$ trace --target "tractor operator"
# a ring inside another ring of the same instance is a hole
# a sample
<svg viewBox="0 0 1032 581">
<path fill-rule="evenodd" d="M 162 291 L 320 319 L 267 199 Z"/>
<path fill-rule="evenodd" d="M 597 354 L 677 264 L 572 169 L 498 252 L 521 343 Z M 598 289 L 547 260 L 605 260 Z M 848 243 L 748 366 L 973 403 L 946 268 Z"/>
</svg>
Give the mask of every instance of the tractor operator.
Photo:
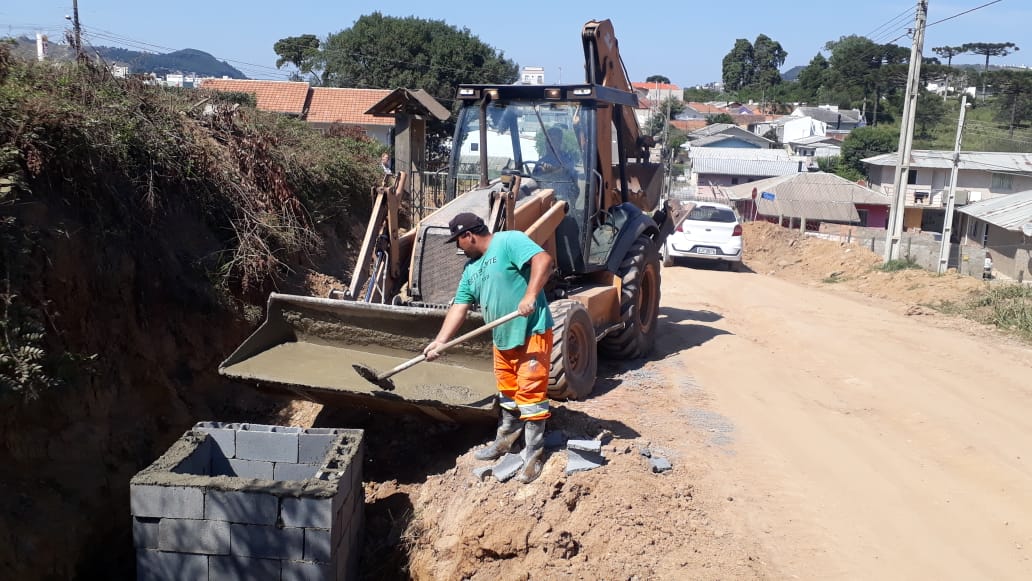
<svg viewBox="0 0 1032 581">
<path fill-rule="evenodd" d="M 523 466 L 516 478 L 523 483 L 531 482 L 539 476 L 543 467 L 544 433 L 550 410 L 547 392 L 552 348 L 552 319 L 543 289 L 551 274 L 553 263 L 551 256 L 521 231 L 490 232 L 481 218 L 473 213 L 460 213 L 449 222 L 451 236 L 446 243 L 455 242 L 469 259 L 464 269 L 452 304 L 437 336 L 423 351 L 428 361 L 438 358 L 437 348 L 454 336 L 463 323 L 472 304 L 480 304 L 487 323 L 518 310 L 522 316 L 493 329 L 493 353 L 501 415 L 495 439 L 491 444 L 475 453 L 478 460 L 494 460 L 506 454 L 523 433 L 524 437 Z"/>
</svg>

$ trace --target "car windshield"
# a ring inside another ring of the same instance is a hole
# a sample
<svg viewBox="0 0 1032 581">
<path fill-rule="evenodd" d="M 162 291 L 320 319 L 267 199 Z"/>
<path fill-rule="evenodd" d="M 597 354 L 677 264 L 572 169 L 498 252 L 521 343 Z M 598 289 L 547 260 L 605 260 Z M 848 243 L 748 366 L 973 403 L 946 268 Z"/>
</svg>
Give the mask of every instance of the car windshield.
<svg viewBox="0 0 1032 581">
<path fill-rule="evenodd" d="M 691 210 L 687 218 L 687 220 L 725 223 L 730 223 L 737 222 L 737 218 L 733 211 L 729 209 L 710 206 L 700 206 Z"/>
</svg>

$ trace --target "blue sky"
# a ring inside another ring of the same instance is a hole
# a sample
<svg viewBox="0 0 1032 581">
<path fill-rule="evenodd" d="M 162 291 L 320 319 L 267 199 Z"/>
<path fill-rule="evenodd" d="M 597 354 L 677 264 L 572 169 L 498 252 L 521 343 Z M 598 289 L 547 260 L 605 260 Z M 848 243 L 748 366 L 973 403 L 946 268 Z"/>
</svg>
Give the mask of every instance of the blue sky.
<svg viewBox="0 0 1032 581">
<path fill-rule="evenodd" d="M 522 66 L 544 66 L 547 82 L 576 82 L 584 77 L 580 29 L 589 19 L 612 19 L 626 67 L 633 80 L 643 80 L 651 74 L 664 74 L 681 87 L 720 80 L 722 59 L 739 37 L 752 41 L 762 32 L 780 43 L 789 52 L 785 67 L 804 65 L 829 41 L 850 34 L 865 35 L 882 44 L 901 36 L 913 23 L 914 0 L 869 0 L 863 3 L 828 3 L 822 7 L 754 0 L 691 2 L 674 9 L 661 1 L 643 4 L 597 0 L 586 10 L 583 3 L 532 0 L 486 3 L 395 0 L 379 10 L 385 14 L 436 19 L 470 31 Z M 272 45 L 280 38 L 309 33 L 322 38 L 350 27 L 357 18 L 373 11 L 373 7 L 354 8 L 350 2 L 226 0 L 159 2 L 81 0 L 78 9 L 87 43 L 161 52 L 186 48 L 199 49 L 226 60 L 252 78 L 283 79 L 289 71 L 276 69 Z M 993 64 L 1032 65 L 1032 0 L 1002 0 L 989 6 L 927 28 L 924 55 L 932 56 L 931 47 L 972 42 L 1013 42 L 1024 49 Z M 72 12 L 70 0 L 4 0 L 0 7 L 0 35 L 30 35 L 39 30 L 58 40 L 70 25 L 64 16 Z M 979 6 L 993 0 L 929 0 L 929 24 Z M 964 55 L 955 63 L 981 63 L 980 56 Z M 910 39 L 904 35 L 894 43 L 909 47 Z"/>
</svg>

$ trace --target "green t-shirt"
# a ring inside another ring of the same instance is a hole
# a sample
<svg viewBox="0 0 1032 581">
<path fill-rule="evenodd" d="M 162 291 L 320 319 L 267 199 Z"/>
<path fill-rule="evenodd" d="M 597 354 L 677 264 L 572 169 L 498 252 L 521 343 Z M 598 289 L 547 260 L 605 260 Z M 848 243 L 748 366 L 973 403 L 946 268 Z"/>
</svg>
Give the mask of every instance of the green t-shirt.
<svg viewBox="0 0 1032 581">
<path fill-rule="evenodd" d="M 494 234 L 485 254 L 478 259 L 469 261 L 465 267 L 457 289 L 454 302 L 458 304 L 480 304 L 486 324 L 516 310 L 527 289 L 530 276 L 530 259 L 544 250 L 521 231 L 505 231 Z M 511 349 L 525 344 L 530 335 L 542 333 L 554 325 L 544 292 L 539 292 L 534 312 L 526 317 L 519 317 L 494 329 L 492 341 L 499 350 Z"/>
</svg>

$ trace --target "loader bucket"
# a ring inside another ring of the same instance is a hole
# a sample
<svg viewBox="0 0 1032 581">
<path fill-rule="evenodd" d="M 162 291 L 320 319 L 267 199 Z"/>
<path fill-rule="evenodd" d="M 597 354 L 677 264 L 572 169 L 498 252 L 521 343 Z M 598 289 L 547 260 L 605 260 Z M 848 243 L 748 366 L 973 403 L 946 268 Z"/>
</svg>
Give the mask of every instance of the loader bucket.
<svg viewBox="0 0 1032 581">
<path fill-rule="evenodd" d="M 443 420 L 462 423 L 494 420 L 496 385 L 491 365 L 490 332 L 452 348 L 439 360 L 418 364 L 390 378 L 397 388 L 388 392 L 360 376 L 353 364 L 385 371 L 419 355 L 437 333 L 447 311 L 440 309 L 396 306 L 273 293 L 269 299 L 266 319 L 256 331 L 219 366 L 219 374 L 256 383 L 259 389 L 281 393 L 287 391 L 329 406 L 361 406 L 374 411 L 390 413 L 422 412 Z M 459 332 L 463 333 L 482 325 L 482 318 L 477 314 L 470 317 Z"/>
</svg>

